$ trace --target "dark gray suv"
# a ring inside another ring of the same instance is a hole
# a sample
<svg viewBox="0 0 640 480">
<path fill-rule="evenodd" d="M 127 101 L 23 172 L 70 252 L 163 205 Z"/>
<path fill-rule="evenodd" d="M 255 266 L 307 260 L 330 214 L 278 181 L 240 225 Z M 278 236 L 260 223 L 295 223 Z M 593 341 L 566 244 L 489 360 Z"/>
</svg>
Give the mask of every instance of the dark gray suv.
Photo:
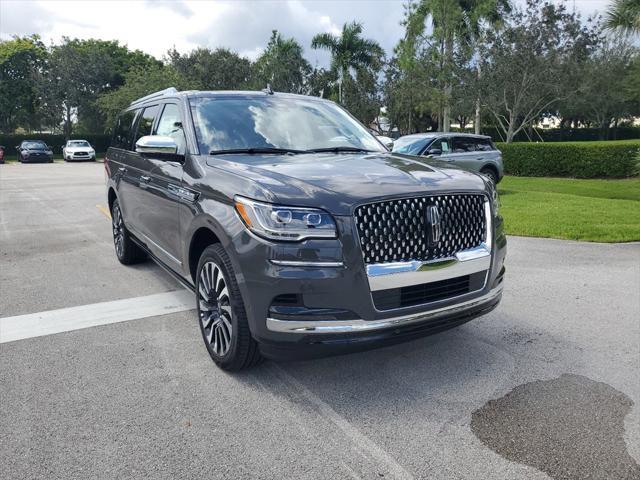
<svg viewBox="0 0 640 480">
<path fill-rule="evenodd" d="M 194 291 L 200 329 L 211 357 L 223 369 L 236 370 L 254 365 L 262 358 L 303 358 L 354 351 L 411 339 L 457 326 L 495 308 L 501 299 L 506 243 L 494 185 L 484 177 L 457 169 L 439 169 L 387 151 L 369 131 L 335 103 L 320 98 L 265 92 L 179 92 L 172 88 L 135 101 L 119 116 L 105 161 L 116 256 L 125 265 L 150 257 Z"/>
</svg>

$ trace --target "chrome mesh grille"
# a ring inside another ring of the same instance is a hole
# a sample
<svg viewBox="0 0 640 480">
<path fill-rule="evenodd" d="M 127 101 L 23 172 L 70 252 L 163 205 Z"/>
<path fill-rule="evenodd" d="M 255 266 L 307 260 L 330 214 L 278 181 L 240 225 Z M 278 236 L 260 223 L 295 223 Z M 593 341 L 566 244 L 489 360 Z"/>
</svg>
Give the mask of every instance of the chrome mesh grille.
<svg viewBox="0 0 640 480">
<path fill-rule="evenodd" d="M 417 260 L 424 261 L 450 257 L 461 251 L 479 246 L 485 239 L 486 224 L 484 209 L 484 195 L 460 194 L 458 195 L 442 195 L 384 201 L 357 207 L 354 215 L 365 264 L 371 264 Z M 437 243 L 430 242 L 430 229 L 427 225 L 427 208 L 432 205 L 440 207 L 442 235 Z"/>
</svg>

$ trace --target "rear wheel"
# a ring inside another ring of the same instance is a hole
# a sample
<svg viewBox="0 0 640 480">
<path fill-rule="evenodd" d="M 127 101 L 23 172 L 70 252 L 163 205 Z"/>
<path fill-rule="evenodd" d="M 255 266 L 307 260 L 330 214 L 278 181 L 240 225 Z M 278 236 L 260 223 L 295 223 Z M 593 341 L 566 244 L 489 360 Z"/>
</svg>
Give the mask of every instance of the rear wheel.
<svg viewBox="0 0 640 480">
<path fill-rule="evenodd" d="M 138 263 L 146 259 L 146 255 L 142 249 L 133 242 L 125 226 L 118 200 L 114 200 L 111 211 L 112 221 L 112 228 L 116 255 L 118 259 L 122 264 L 127 265 Z"/>
<path fill-rule="evenodd" d="M 214 244 L 205 249 L 198 264 L 196 279 L 196 294 L 199 323 L 204 342 L 212 359 L 220 368 L 231 371 L 241 370 L 256 365 L 262 359 L 256 342 L 251 335 L 244 305 L 236 280 L 234 271 L 228 255 L 220 244 Z"/>
</svg>

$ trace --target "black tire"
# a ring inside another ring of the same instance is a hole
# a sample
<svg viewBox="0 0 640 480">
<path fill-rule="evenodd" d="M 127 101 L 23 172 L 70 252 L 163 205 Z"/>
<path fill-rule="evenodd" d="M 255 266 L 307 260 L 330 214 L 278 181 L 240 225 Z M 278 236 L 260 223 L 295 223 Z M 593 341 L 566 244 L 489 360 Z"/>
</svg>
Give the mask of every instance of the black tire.
<svg viewBox="0 0 640 480">
<path fill-rule="evenodd" d="M 206 348 L 214 362 L 221 368 L 228 371 L 236 371 L 249 368 L 259 363 L 262 359 L 257 342 L 252 337 L 243 301 L 237 284 L 234 270 L 228 255 L 220 244 L 214 244 L 206 248 L 201 255 L 196 272 L 196 300 L 199 325 Z"/>
<path fill-rule="evenodd" d="M 146 254 L 140 247 L 133 242 L 124 224 L 118 200 L 116 199 L 113 203 L 111 210 L 112 224 L 112 229 L 114 240 L 114 245 L 117 258 L 123 265 L 132 265 L 146 260 Z"/>
<path fill-rule="evenodd" d="M 494 185 L 497 185 L 498 181 L 497 175 L 495 171 L 493 169 L 489 168 L 484 168 L 486 169 L 482 169 L 480 173 L 481 173 L 486 176 L 491 180 Z"/>
</svg>

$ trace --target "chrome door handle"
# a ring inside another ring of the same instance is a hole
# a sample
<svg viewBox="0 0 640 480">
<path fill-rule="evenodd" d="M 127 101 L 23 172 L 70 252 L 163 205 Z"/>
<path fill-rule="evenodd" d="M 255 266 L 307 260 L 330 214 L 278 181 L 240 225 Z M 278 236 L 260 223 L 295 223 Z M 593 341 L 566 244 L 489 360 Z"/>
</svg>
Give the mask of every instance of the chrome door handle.
<svg viewBox="0 0 640 480">
<path fill-rule="evenodd" d="M 140 180 L 145 183 L 149 183 L 151 179 L 151 177 L 147 176 L 142 176 L 141 175 Z"/>
<path fill-rule="evenodd" d="M 126 170 L 126 168 L 124 167 L 119 167 L 118 170 L 119 172 L 124 173 Z"/>
</svg>

